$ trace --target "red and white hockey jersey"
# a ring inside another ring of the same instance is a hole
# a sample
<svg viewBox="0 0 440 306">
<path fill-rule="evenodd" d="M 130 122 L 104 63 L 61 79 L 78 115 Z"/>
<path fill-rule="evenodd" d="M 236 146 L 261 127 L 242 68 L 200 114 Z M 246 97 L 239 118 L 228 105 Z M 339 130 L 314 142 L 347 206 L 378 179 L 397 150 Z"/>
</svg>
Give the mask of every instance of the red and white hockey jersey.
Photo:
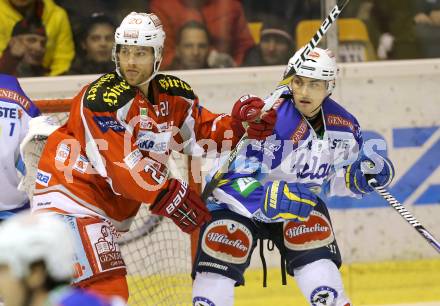
<svg viewBox="0 0 440 306">
<path fill-rule="evenodd" d="M 170 150 L 191 154 L 202 152 L 202 146 L 197 141 L 216 143 L 218 151 L 226 135 L 232 135 L 229 116 L 213 114 L 201 106 L 196 95 L 187 83 L 172 75 L 157 75 L 150 83 L 148 97 L 144 96 L 136 87 L 132 87 L 115 73 L 109 73 L 83 88 L 73 101 L 68 122 L 50 135 L 39 163 L 32 209 L 36 210 L 47 209 L 78 216 L 94 215 L 108 219 L 121 231 L 127 231 L 142 202 L 152 204 L 160 190 L 168 186 L 167 170 L 165 166 Z"/>
</svg>

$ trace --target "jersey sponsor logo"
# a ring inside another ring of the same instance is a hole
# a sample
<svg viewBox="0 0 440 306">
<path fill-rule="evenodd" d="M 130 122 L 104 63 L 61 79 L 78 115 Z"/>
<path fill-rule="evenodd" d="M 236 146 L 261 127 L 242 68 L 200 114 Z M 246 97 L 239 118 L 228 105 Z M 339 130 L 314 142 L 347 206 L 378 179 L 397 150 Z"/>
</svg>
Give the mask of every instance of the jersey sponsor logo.
<svg viewBox="0 0 440 306">
<path fill-rule="evenodd" d="M 159 89 L 160 91 L 173 96 L 181 96 L 190 99 L 195 99 L 196 97 L 191 87 L 185 82 L 176 77 L 169 75 L 159 75 L 155 78 L 159 85 Z"/>
<path fill-rule="evenodd" d="M 31 105 L 30 100 L 25 97 L 14 91 L 3 88 L 0 88 L 0 100 L 3 99 L 11 100 L 22 106 L 24 109 L 28 111 L 30 109 Z"/>
<path fill-rule="evenodd" d="M 0 105 L 0 118 L 18 119 L 19 119 L 19 113 L 17 109 L 18 108 L 14 108 L 2 107 Z"/>
<path fill-rule="evenodd" d="M 70 146 L 64 143 L 62 143 L 58 146 L 57 151 L 55 156 L 55 160 L 59 161 L 63 163 L 66 161 L 70 153 Z"/>
<path fill-rule="evenodd" d="M 158 124 L 157 125 L 158 131 L 161 132 L 166 131 L 170 129 L 174 126 L 174 121 L 169 121 L 171 122 L 165 122 Z"/>
<path fill-rule="evenodd" d="M 38 169 L 37 172 L 36 181 L 37 183 L 46 187 L 48 187 L 48 185 L 50 181 L 52 174 Z"/>
<path fill-rule="evenodd" d="M 140 107 L 139 111 L 141 119 L 142 118 L 148 117 L 148 109 L 146 108 Z"/>
<path fill-rule="evenodd" d="M 353 133 L 355 130 L 353 123 L 347 119 L 337 115 L 330 114 L 326 116 L 328 126 L 343 126 L 348 127 Z"/>
<path fill-rule="evenodd" d="M 197 296 L 193 298 L 193 305 L 196 306 L 216 306 L 214 302 L 205 297 Z"/>
<path fill-rule="evenodd" d="M 287 248 L 295 251 L 299 251 L 313 249 L 325 246 L 333 242 L 335 238 L 334 237 L 333 231 L 329 221 L 325 216 L 325 215 L 315 210 L 311 214 L 308 220 L 300 223 L 294 222 L 286 222 L 284 225 L 284 240 Z"/>
<path fill-rule="evenodd" d="M 140 150 L 145 151 L 151 151 L 159 153 L 163 153 L 167 152 L 169 143 L 171 136 L 171 132 L 156 133 L 148 131 L 140 131 L 138 135 L 137 145 Z"/>
<path fill-rule="evenodd" d="M 114 73 L 110 73 L 105 75 L 104 75 L 94 82 L 90 84 L 84 95 L 84 106 L 94 111 L 100 112 L 107 111 L 114 111 L 130 101 L 135 97 L 136 93 L 128 83 L 123 79 L 119 77 Z"/>
<path fill-rule="evenodd" d="M 321 286 L 316 288 L 312 291 L 312 292 L 310 296 L 310 301 L 312 305 L 313 306 L 325 306 L 334 305 L 334 304 L 337 300 L 338 295 L 337 291 L 333 288 L 328 286 Z"/>
<path fill-rule="evenodd" d="M 76 170 L 81 173 L 86 173 L 88 165 L 89 165 L 89 161 L 85 156 L 81 155 L 79 155 L 73 167 L 74 170 Z"/>
<path fill-rule="evenodd" d="M 202 237 L 202 250 L 207 254 L 219 260 L 236 264 L 241 264 L 245 263 L 250 253 L 253 238 L 249 229 L 244 225 L 236 221 L 230 220 L 217 220 L 208 225 Z"/>
<path fill-rule="evenodd" d="M 136 149 L 133 151 L 124 158 L 124 161 L 130 170 L 134 168 L 138 162 L 142 159 L 143 156 L 139 149 Z"/>
<path fill-rule="evenodd" d="M 145 130 L 152 130 L 153 128 L 153 121 L 150 119 L 142 119 L 141 117 L 140 122 L 140 129 Z"/>
<path fill-rule="evenodd" d="M 103 100 L 103 102 L 110 106 L 117 106 L 118 104 L 118 99 L 122 93 L 123 93 L 131 88 L 125 81 L 122 81 L 118 83 L 120 84 L 116 84 L 111 87 L 107 87 L 107 90 L 103 92 L 102 96 Z"/>
<path fill-rule="evenodd" d="M 96 123 L 102 132 L 105 133 L 110 129 L 111 129 L 116 132 L 121 132 L 125 131 L 125 128 L 114 118 L 110 116 L 93 116 L 93 119 Z"/>
<path fill-rule="evenodd" d="M 178 78 L 170 76 L 168 76 L 159 80 L 159 84 L 163 89 L 167 90 L 171 88 L 177 88 L 184 89 L 188 91 L 192 91 L 192 89 L 187 83 L 183 81 Z"/>
<path fill-rule="evenodd" d="M 326 163 L 322 164 L 316 169 L 316 165 L 311 169 L 308 163 L 306 163 L 301 171 L 297 173 L 297 178 L 301 179 L 310 178 L 311 180 L 324 178 L 327 177 L 331 169 L 330 165 Z"/>
<path fill-rule="evenodd" d="M 307 122 L 306 124 L 305 120 L 302 120 L 293 133 L 290 139 L 293 141 L 293 144 L 297 144 L 302 140 L 308 129 Z"/>
<path fill-rule="evenodd" d="M 349 150 L 353 145 L 353 140 L 351 139 L 334 139 L 330 140 L 330 149 L 336 149 Z"/>
<path fill-rule="evenodd" d="M 116 75 L 111 73 L 109 74 L 107 74 L 99 78 L 93 85 L 88 88 L 87 93 L 86 99 L 89 101 L 95 101 L 97 97 L 98 88 L 99 90 L 105 83 L 109 83 L 110 81 L 116 77 Z"/>
<path fill-rule="evenodd" d="M 261 186 L 261 185 L 258 181 L 253 178 L 239 178 L 230 186 L 233 188 L 238 192 L 244 197 L 248 197 L 255 189 Z"/>
<path fill-rule="evenodd" d="M 91 244 L 93 248 L 93 252 L 95 256 L 96 261 L 98 265 L 98 273 L 116 269 L 121 268 L 125 268 L 125 264 L 122 258 L 119 246 L 112 230 L 106 223 L 102 222 L 97 222 L 85 226 L 86 231 Z"/>
</svg>

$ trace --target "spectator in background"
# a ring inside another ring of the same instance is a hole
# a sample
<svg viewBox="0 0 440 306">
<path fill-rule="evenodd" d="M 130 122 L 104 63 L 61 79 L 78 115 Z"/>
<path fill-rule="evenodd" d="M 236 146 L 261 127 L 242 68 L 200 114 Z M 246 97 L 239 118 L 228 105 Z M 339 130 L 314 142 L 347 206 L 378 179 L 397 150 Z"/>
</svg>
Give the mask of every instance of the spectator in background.
<svg viewBox="0 0 440 306">
<path fill-rule="evenodd" d="M 50 71 L 48 75 L 58 75 L 68 70 L 74 55 L 74 47 L 70 25 L 66 12 L 51 0 L 0 0 L 0 57 L 4 53 L 10 51 L 10 42 L 14 27 L 18 21 L 25 20 L 30 23 L 35 23 L 35 20 L 40 20 L 45 29 L 46 37 L 46 50 L 43 61 L 43 66 Z"/>
<path fill-rule="evenodd" d="M 48 75 L 50 71 L 49 69 L 43 66 L 43 61 L 46 50 L 46 45 L 47 39 L 44 27 L 39 19 L 28 20 L 24 19 L 17 22 L 13 29 L 10 41 L 8 47 L 0 58 L 0 71 L 1 73 L 13 75 L 17 77 L 31 77 Z"/>
<path fill-rule="evenodd" d="M 288 0 L 266 1 L 242 0 L 243 6 L 245 10 L 246 16 L 249 21 L 258 22 L 274 17 L 282 21 L 286 24 L 290 24 L 290 28 L 293 32 L 300 21 L 306 19 L 322 19 L 322 14 L 327 15 L 321 0 Z"/>
<path fill-rule="evenodd" d="M 415 25 L 417 34 L 419 38 L 421 44 L 422 54 L 423 57 L 440 57 L 440 0 L 417 0 L 417 12 L 414 18 Z"/>
<path fill-rule="evenodd" d="M 277 18 L 271 18 L 266 20 L 263 24 L 260 36 L 260 43 L 249 50 L 244 59 L 242 66 L 256 66 L 279 65 L 286 65 L 294 50 L 294 42 L 291 33 L 290 25 Z"/>
<path fill-rule="evenodd" d="M 101 13 L 94 13 L 83 21 L 81 29 L 75 38 L 76 44 L 76 56 L 69 72 L 69 74 L 92 74 L 105 73 L 114 69 L 114 64 L 112 60 L 112 51 L 116 26 L 113 20 L 108 16 Z"/>
<path fill-rule="evenodd" d="M 173 62 L 169 68 L 171 70 L 193 69 L 216 68 L 225 68 L 234 66 L 234 62 L 230 57 L 223 54 L 219 54 L 216 50 L 209 52 L 210 39 L 208 31 L 205 25 L 197 21 L 190 21 L 183 25 L 178 34 L 177 38 L 176 55 L 174 58 Z"/>
<path fill-rule="evenodd" d="M 363 20 L 367 26 L 370 38 L 375 48 L 379 59 L 409 59 L 420 58 L 422 55 L 419 38 L 416 32 L 414 20 L 417 9 L 417 0 L 389 0 L 385 1 L 375 0 L 358 0 L 350 3 L 349 7 L 353 4 L 351 10 L 356 6 L 357 12 L 345 16 L 354 16 Z"/>
<path fill-rule="evenodd" d="M 167 38 L 165 42 L 165 53 L 162 65 L 165 70 L 169 68 L 175 56 L 175 50 L 177 42 L 177 35 L 184 24 L 191 20 L 195 20 L 205 24 L 211 39 L 211 60 L 215 67 L 218 62 L 225 62 L 227 58 L 232 57 L 236 65 L 241 65 L 245 54 L 249 48 L 253 46 L 254 42 L 249 30 L 240 1 L 236 0 L 170 0 L 166 1 L 160 0 L 151 0 L 150 5 L 150 10 L 158 16 L 162 22 L 164 29 L 167 34 Z"/>
<path fill-rule="evenodd" d="M 201 23 L 197 21 L 189 21 L 181 28 L 177 37 L 176 55 L 169 69 L 173 70 L 190 69 L 199 69 L 208 68 L 208 62 L 207 62 L 209 51 L 209 35 L 205 26 Z"/>
<path fill-rule="evenodd" d="M 82 24 L 85 19 L 89 17 L 91 12 L 101 12 L 108 16 L 117 23 L 120 23 L 126 15 L 133 11 L 145 11 L 148 4 L 148 0 L 92 0 L 94 1 L 86 0 L 55 0 L 56 3 L 67 11 L 72 27 L 74 34 L 78 33 L 82 27 Z"/>
</svg>

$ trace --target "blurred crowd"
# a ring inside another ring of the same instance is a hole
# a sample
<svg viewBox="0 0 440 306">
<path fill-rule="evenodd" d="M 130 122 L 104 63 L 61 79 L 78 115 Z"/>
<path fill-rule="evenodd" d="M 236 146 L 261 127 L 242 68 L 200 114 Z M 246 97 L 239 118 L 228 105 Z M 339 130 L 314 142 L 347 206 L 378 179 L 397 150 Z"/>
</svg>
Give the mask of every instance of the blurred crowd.
<svg viewBox="0 0 440 306">
<path fill-rule="evenodd" d="M 165 52 L 161 70 L 217 68 L 274 65 L 284 65 L 295 50 L 310 39 L 310 35 L 321 22 L 322 16 L 326 15 L 322 0 L 281 0 L 275 1 L 253 0 L 97 0 L 0 0 L 0 72 L 22 77 L 104 73 L 115 69 L 112 60 L 113 37 L 116 26 L 129 11 L 154 12 L 161 20 L 166 33 Z M 440 57 L 440 0 L 352 0 L 342 15 L 339 32 L 340 48 L 338 56 L 340 61 L 352 61 L 429 58 Z"/>
</svg>

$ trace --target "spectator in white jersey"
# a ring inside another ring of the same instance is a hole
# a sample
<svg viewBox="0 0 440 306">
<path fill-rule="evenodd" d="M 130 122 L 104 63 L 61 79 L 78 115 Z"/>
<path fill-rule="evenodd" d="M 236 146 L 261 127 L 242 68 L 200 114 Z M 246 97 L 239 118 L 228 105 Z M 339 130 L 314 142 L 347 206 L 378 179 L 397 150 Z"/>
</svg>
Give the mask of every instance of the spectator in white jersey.
<svg viewBox="0 0 440 306">
<path fill-rule="evenodd" d="M 0 194 L 0 222 L 19 211 L 30 208 L 28 195 L 23 191 L 17 189 L 20 182 L 20 173 L 24 176 L 26 172 L 19 148 L 21 142 L 27 134 L 30 119 L 40 115 L 40 111 L 27 96 L 22 89 L 18 81 L 15 77 L 8 75 L 0 74 L 0 148 L 0 168 L 2 169 L 0 175 L 0 186 L 2 186 L 2 191 Z"/>
</svg>

